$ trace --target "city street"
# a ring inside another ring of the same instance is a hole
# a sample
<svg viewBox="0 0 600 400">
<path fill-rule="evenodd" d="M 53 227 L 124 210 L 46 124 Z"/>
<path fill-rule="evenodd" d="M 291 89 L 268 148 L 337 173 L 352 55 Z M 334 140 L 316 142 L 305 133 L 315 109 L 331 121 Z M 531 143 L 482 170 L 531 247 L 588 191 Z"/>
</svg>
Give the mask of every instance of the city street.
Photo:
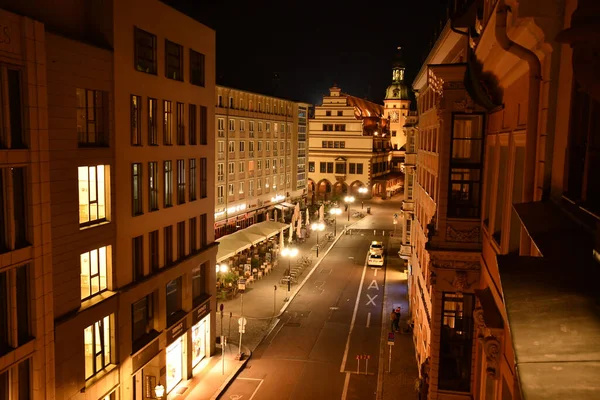
<svg viewBox="0 0 600 400">
<path fill-rule="evenodd" d="M 280 321 L 254 351 L 252 357 L 245 368 L 220 398 L 229 399 L 376 399 L 378 388 L 382 390 L 380 369 L 388 367 L 387 352 L 382 352 L 382 335 L 386 336 L 389 329 L 389 310 L 383 310 L 385 269 L 401 270 L 401 261 L 397 255 L 397 249 L 390 248 L 390 233 L 394 232 L 393 215 L 399 208 L 399 200 L 376 200 L 365 202 L 364 211 L 368 205 L 373 213 L 353 225 L 349 232 L 338 240 L 297 294 L 281 316 Z M 373 268 L 366 265 L 368 250 L 371 240 L 383 241 L 387 252 L 385 268 Z M 360 204 L 351 209 L 360 209 Z M 338 218 L 338 223 L 343 223 L 342 218 Z M 386 360 L 380 360 L 382 353 Z"/>
</svg>

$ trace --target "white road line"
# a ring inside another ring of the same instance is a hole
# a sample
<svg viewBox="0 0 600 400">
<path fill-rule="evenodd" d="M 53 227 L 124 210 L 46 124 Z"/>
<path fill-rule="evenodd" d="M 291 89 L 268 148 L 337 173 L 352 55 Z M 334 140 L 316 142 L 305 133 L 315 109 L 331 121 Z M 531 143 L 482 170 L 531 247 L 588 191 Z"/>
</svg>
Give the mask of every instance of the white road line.
<svg viewBox="0 0 600 400">
<path fill-rule="evenodd" d="M 346 373 L 346 376 L 344 384 L 343 391 L 342 395 L 341 400 L 346 400 L 350 379 L 351 374 L 350 373 Z"/>
<path fill-rule="evenodd" d="M 361 294 L 367 267 L 367 263 L 368 255 L 365 259 L 365 262 L 361 279 L 355 303 L 355 306 L 349 332 L 348 334 L 346 346 L 341 365 L 340 371 L 342 374 L 345 370 L 350 343 L 351 336 L 354 326 L 358 309 Z"/>
<path fill-rule="evenodd" d="M 260 379 L 260 382 L 255 390 L 249 399 L 250 400 L 252 400 L 258 391 L 260 387 L 264 381 L 263 379 Z"/>
<path fill-rule="evenodd" d="M 367 315 L 367 319 L 366 326 L 368 329 L 370 326 L 371 314 L 370 311 Z"/>
<path fill-rule="evenodd" d="M 378 269 L 374 268 L 373 269 L 374 273 L 374 277 L 378 276 L 377 275 L 377 273 Z"/>
<path fill-rule="evenodd" d="M 252 378 L 240 377 L 236 379 L 241 380 L 245 380 L 258 381 L 262 381 L 265 379 L 257 378 Z"/>
</svg>

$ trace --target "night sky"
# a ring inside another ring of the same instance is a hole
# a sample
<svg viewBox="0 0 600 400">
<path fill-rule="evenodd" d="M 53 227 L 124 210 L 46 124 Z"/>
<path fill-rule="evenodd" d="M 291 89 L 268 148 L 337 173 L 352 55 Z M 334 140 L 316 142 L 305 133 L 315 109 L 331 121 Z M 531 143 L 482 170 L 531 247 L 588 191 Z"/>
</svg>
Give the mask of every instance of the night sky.
<svg viewBox="0 0 600 400">
<path fill-rule="evenodd" d="M 384 2 L 323 0 L 319 2 L 307 1 L 230 1 L 166 0 L 164 1 L 217 31 L 217 84 L 319 105 L 322 97 L 335 82 L 347 93 L 382 103 L 385 89 L 391 83 L 391 65 L 398 47 L 402 45 L 403 57 L 407 64 L 406 81 L 410 85 L 427 53 L 435 33 L 440 31 L 440 21 L 445 15 L 445 5 L 448 0 L 400 0 Z M 276 73 L 280 80 L 273 79 Z"/>
</svg>

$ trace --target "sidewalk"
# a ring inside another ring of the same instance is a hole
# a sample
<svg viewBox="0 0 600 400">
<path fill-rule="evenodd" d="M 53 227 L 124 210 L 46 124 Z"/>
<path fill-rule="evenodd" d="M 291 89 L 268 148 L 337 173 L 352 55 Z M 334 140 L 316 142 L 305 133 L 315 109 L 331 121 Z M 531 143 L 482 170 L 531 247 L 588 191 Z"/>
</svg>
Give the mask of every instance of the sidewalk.
<svg viewBox="0 0 600 400">
<path fill-rule="evenodd" d="M 378 388 L 379 395 L 377 400 L 418 399 L 418 394 L 414 389 L 415 381 L 418 377 L 418 372 L 412 333 L 404 333 L 398 332 L 394 333 L 394 345 L 388 345 L 388 335 L 391 331 L 389 315 L 392 309 L 401 306 L 400 328 L 406 328 L 409 322 L 410 314 L 408 300 L 407 271 L 405 262 L 402 261 L 401 267 L 386 268 L 385 289 L 384 299 L 380 356 L 383 362 L 380 362 L 380 374 L 382 387 Z M 400 246 L 400 238 L 394 237 L 388 241 L 389 250 L 388 254 L 397 254 Z M 391 364 L 389 354 L 391 346 Z"/>
</svg>

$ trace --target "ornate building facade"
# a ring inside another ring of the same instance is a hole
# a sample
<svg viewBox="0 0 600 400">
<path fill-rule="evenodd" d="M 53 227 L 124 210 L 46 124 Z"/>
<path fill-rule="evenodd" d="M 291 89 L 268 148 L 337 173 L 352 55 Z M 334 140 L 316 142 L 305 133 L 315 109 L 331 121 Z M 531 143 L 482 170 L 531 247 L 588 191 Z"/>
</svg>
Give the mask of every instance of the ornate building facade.
<svg viewBox="0 0 600 400">
<path fill-rule="evenodd" d="M 415 323 L 414 338 L 421 367 L 421 399 L 531 399 L 596 398 L 600 392 L 598 381 L 598 315 L 589 308 L 600 299 L 597 293 L 599 240 L 597 144 L 600 140 L 600 131 L 593 110 L 600 109 L 598 63 L 598 26 L 593 22 L 600 14 L 597 1 L 569 0 L 559 2 L 491 0 L 464 2 L 454 11 L 413 85 L 418 92 L 418 113 L 415 218 L 410 239 L 413 251 L 409 264 L 411 312 Z"/>
<path fill-rule="evenodd" d="M 329 95 L 323 97 L 323 103 L 315 108 L 314 118 L 309 121 L 309 138 L 308 189 L 310 198 L 313 202 L 317 200 L 329 200 L 343 196 L 347 193 L 353 195 L 358 199 L 365 197 L 378 196 L 386 197 L 388 189 L 400 183 L 400 174 L 390 174 L 392 161 L 389 120 L 384 116 L 386 110 L 380 105 L 341 92 L 340 88 L 335 86 L 329 89 Z M 369 191 L 361 195 L 357 190 L 364 187 Z"/>
<path fill-rule="evenodd" d="M 215 151 L 216 155 L 215 166 L 216 189 L 215 196 L 215 234 L 217 238 L 265 220 L 274 207 L 285 207 L 306 198 L 307 174 L 307 144 L 308 110 L 310 105 L 221 86 L 216 87 L 215 128 Z"/>
</svg>

